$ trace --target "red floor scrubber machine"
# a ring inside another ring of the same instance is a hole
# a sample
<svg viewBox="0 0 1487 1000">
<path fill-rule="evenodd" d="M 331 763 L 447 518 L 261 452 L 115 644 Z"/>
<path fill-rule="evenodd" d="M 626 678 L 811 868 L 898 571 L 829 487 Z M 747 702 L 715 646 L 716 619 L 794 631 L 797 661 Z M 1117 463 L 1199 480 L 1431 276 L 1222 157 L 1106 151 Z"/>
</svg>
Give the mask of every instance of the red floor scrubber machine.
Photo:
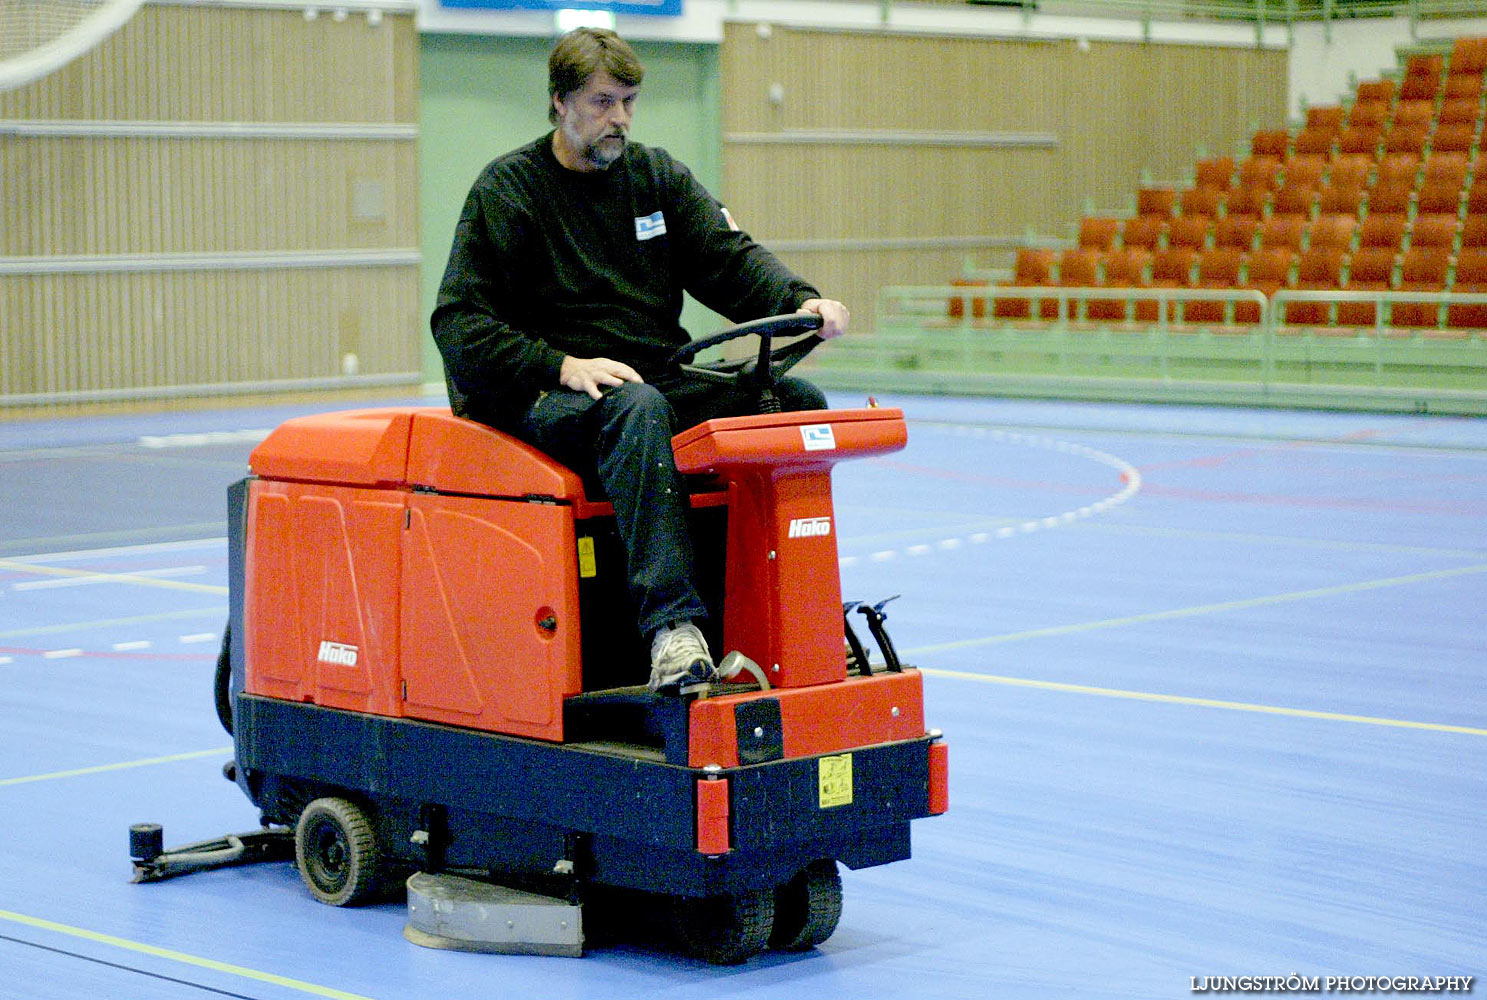
<svg viewBox="0 0 1487 1000">
<path fill-rule="evenodd" d="M 293 856 L 312 895 L 331 906 L 358 905 L 407 884 L 409 939 L 435 947 L 580 955 L 584 906 L 619 893 L 662 902 L 685 949 L 712 963 L 738 963 L 768 947 L 808 950 L 832 935 L 843 907 L 839 864 L 855 870 L 910 857 L 910 822 L 948 809 L 948 747 L 924 722 L 922 674 L 900 662 L 884 626 L 883 604 L 842 601 L 830 473 L 835 462 L 900 450 L 907 440 L 902 411 L 882 407 L 773 414 L 773 381 L 818 343 L 819 318 L 802 314 L 758 320 L 693 343 L 678 360 L 737 337 L 758 336 L 757 353 L 689 370 L 756 389 L 762 414 L 708 421 L 674 436 L 677 466 L 687 478 L 699 584 L 711 612 L 704 630 L 728 679 L 674 695 L 647 692 L 648 652 L 635 626 L 611 505 L 590 495 L 578 475 L 516 439 L 437 407 L 399 407 L 328 413 L 284 422 L 251 454 L 251 475 L 229 488 L 230 618 L 218 680 L 219 712 L 235 738 L 235 757 L 225 770 L 261 812 L 264 831 L 164 852 L 159 827 L 135 827 L 130 844 L 137 882 L 215 866 Z"/>
</svg>

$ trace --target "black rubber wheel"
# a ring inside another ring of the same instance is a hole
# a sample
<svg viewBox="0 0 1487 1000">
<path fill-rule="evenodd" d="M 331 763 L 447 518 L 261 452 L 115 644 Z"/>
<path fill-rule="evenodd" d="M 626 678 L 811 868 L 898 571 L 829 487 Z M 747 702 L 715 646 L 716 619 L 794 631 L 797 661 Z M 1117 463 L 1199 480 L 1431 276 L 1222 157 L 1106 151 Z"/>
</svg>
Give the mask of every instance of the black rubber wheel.
<svg viewBox="0 0 1487 1000">
<path fill-rule="evenodd" d="M 773 923 L 774 895 L 773 890 L 760 890 L 700 899 L 678 898 L 675 903 L 674 916 L 676 933 L 689 952 L 700 959 L 716 965 L 731 965 L 740 963 L 764 950 L 768 943 Z"/>
<path fill-rule="evenodd" d="M 768 945 L 776 950 L 801 951 L 812 949 L 829 938 L 836 928 L 842 912 L 843 892 L 841 879 L 835 860 L 825 859 L 811 863 L 791 880 L 775 890 L 774 922 Z"/>
<path fill-rule="evenodd" d="M 354 906 L 371 900 L 380 892 L 382 859 L 373 823 L 362 807 L 347 799 L 330 797 L 312 800 L 302 812 L 295 830 L 295 849 L 297 866 L 306 885 L 317 900 L 332 906 Z"/>
<path fill-rule="evenodd" d="M 229 735 L 233 734 L 230 648 L 231 642 L 231 627 L 230 622 L 224 628 L 221 647 L 217 662 L 214 683 L 215 707 L 220 723 Z"/>
</svg>

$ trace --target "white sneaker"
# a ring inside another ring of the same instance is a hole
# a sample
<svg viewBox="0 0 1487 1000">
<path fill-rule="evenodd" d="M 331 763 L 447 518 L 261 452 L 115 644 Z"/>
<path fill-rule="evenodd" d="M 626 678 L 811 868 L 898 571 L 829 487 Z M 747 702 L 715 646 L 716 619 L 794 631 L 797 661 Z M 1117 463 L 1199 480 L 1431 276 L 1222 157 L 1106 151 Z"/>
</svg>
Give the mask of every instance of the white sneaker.
<svg viewBox="0 0 1487 1000">
<path fill-rule="evenodd" d="M 663 627 L 653 639 L 651 650 L 651 671 L 648 687 L 653 692 L 674 693 L 684 687 L 707 683 L 716 677 L 716 671 L 705 640 L 698 628 L 689 621 L 672 627 Z"/>
</svg>

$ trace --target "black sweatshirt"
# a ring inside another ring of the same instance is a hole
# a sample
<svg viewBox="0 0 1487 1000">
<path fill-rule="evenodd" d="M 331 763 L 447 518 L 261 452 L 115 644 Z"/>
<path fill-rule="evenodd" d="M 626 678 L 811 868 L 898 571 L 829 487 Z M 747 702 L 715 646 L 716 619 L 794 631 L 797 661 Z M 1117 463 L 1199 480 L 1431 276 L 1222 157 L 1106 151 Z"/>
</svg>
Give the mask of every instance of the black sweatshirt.
<svg viewBox="0 0 1487 1000">
<path fill-rule="evenodd" d="M 820 293 L 785 267 L 775 256 L 734 227 L 719 203 L 665 150 L 628 142 L 624 155 L 608 169 L 586 174 L 564 168 L 554 156 L 550 134 L 491 162 L 476 179 L 462 211 L 430 324 L 446 368 L 454 411 L 500 427 L 519 419 L 540 391 L 557 388 L 562 357 L 606 357 L 629 364 L 649 381 L 664 370 L 665 358 L 690 339 L 679 322 L 684 290 L 734 323 L 792 311 Z"/>
</svg>

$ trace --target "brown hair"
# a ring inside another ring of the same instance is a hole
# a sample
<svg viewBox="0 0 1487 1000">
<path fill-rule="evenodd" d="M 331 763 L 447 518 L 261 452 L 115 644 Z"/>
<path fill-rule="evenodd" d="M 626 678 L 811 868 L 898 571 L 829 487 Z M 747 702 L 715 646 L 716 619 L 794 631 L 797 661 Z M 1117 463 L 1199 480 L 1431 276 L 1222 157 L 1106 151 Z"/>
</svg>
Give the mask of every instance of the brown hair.
<svg viewBox="0 0 1487 1000">
<path fill-rule="evenodd" d="M 583 27 L 568 32 L 559 39 L 549 56 L 549 120 L 556 123 L 558 116 L 552 98 L 565 98 L 571 93 L 582 88 L 596 71 L 604 70 L 625 86 L 639 86 L 643 80 L 644 69 L 633 49 L 611 29 Z"/>
</svg>

